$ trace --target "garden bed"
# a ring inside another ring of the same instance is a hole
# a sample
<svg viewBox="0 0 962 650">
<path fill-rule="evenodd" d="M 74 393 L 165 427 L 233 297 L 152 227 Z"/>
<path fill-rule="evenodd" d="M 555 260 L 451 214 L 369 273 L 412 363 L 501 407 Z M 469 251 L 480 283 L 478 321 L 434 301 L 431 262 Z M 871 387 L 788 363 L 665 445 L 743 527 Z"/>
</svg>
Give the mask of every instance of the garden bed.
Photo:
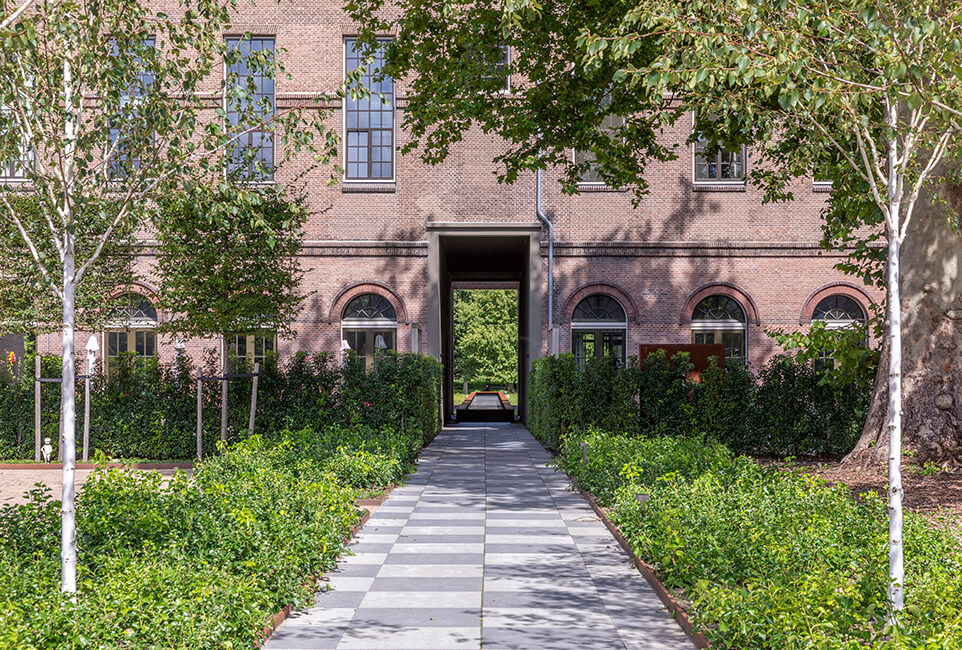
<svg viewBox="0 0 962 650">
<path fill-rule="evenodd" d="M 833 485 L 811 474 L 811 468 L 765 467 L 746 457 L 734 458 L 723 445 L 694 438 L 635 438 L 595 431 L 569 434 L 556 461 L 583 488 L 591 490 L 635 556 L 642 559 L 671 593 L 685 601 L 696 628 L 717 648 L 805 648 L 809 647 L 962 648 L 962 551 L 956 538 L 933 525 L 930 519 L 908 511 L 905 518 L 906 580 L 907 607 L 896 630 L 889 626 L 886 599 L 887 516 L 884 501 L 876 495 L 856 494 L 840 482 Z"/>
</svg>

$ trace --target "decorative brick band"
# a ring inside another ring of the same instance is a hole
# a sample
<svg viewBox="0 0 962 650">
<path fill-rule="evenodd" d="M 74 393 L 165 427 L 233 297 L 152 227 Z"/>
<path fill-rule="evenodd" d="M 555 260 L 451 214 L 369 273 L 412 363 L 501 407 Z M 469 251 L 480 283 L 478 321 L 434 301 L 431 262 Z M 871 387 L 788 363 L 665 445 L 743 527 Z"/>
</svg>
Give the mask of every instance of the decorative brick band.
<svg viewBox="0 0 962 650">
<path fill-rule="evenodd" d="M 733 257 L 805 257 L 844 258 L 847 254 L 843 251 L 824 251 L 816 244 L 716 243 L 634 242 L 624 243 L 614 242 L 562 243 L 556 242 L 554 253 L 556 257 Z M 547 243 L 542 243 L 542 256 L 547 256 Z"/>
</svg>

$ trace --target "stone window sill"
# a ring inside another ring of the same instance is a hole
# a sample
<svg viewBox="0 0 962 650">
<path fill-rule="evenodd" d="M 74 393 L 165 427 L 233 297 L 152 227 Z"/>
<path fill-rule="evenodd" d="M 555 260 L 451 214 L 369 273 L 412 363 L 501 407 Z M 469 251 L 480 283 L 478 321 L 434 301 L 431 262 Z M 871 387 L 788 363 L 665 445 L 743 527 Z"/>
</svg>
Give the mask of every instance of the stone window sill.
<svg viewBox="0 0 962 650">
<path fill-rule="evenodd" d="M 692 192 L 727 192 L 742 193 L 746 192 L 746 185 L 743 183 L 713 183 L 708 182 L 704 183 L 693 183 L 692 188 Z"/>
<path fill-rule="evenodd" d="M 628 191 L 624 188 L 618 187 L 613 187 L 606 184 L 598 183 L 578 183 L 577 187 L 578 193 L 613 193 L 611 192 L 619 193 Z"/>
<path fill-rule="evenodd" d="M 396 192 L 396 183 L 392 182 L 374 183 L 363 183 L 346 181 L 341 184 L 342 193 L 355 193 L 378 194 L 388 194 Z"/>
</svg>

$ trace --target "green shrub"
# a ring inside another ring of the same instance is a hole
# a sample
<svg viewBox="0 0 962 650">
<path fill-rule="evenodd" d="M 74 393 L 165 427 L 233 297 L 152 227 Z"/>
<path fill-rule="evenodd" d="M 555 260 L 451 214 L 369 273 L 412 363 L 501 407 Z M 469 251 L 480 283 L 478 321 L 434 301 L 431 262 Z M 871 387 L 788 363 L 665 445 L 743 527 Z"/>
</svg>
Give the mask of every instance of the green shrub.
<svg viewBox="0 0 962 650">
<path fill-rule="evenodd" d="M 848 452 L 858 439 L 870 399 L 870 389 L 860 383 L 828 383 L 813 362 L 802 364 L 788 357 L 774 357 L 755 378 L 744 364 L 732 362 L 721 370 L 713 360 L 698 384 L 688 378 L 692 367 L 686 354 L 680 353 L 669 360 L 660 349 L 638 364 L 634 358 L 619 368 L 608 358 L 589 358 L 580 371 L 573 355 L 563 355 L 535 361 L 530 381 L 530 430 L 535 437 L 551 450 L 560 450 L 568 432 L 591 427 L 628 436 L 707 436 L 725 443 L 733 452 L 782 457 L 806 455 L 838 458 Z"/>
<path fill-rule="evenodd" d="M 721 441 L 737 452 L 744 453 L 750 451 L 757 441 L 754 413 L 756 408 L 756 397 L 757 385 L 754 377 L 744 363 L 730 363 L 723 369 L 718 367 L 716 360 L 712 358 L 707 369 L 701 373 L 700 382 L 697 387 L 697 396 L 695 412 L 696 427 L 698 431 L 711 438 Z"/>
<path fill-rule="evenodd" d="M 580 426 L 582 421 L 577 402 L 573 397 L 579 394 L 578 387 L 580 378 L 576 359 L 571 353 L 534 360 L 529 380 L 529 429 L 534 437 L 547 447 L 554 450 L 559 449 L 562 441 L 568 431 Z"/>
<path fill-rule="evenodd" d="M 922 517 L 910 514 L 906 517 L 905 539 L 907 563 L 906 591 L 910 608 L 899 632 L 886 631 L 887 547 L 886 504 L 875 494 L 855 500 L 844 485 L 831 486 L 806 474 L 759 467 L 754 461 L 742 458 L 693 476 L 674 471 L 657 478 L 632 479 L 625 472 L 625 481 L 617 490 L 612 516 L 639 556 L 652 565 L 667 586 L 682 590 L 692 603 L 695 619 L 715 648 L 779 648 L 946 647 L 961 627 L 962 555 L 954 538 L 931 527 Z M 640 507 L 634 496 L 640 491 L 652 495 L 650 500 Z"/>
<path fill-rule="evenodd" d="M 0 507 L 0 647 L 34 648 L 73 647 L 139 647 L 250 648 L 274 613 L 289 604 L 299 606 L 311 599 L 311 578 L 330 568 L 343 550 L 348 531 L 360 518 L 353 501 L 360 491 L 397 482 L 421 446 L 421 433 L 357 427 L 346 429 L 334 426 L 321 430 L 281 431 L 273 442 L 256 435 L 196 465 L 192 474 L 179 473 L 166 480 L 157 473 L 101 469 L 91 475 L 77 501 L 78 547 L 78 604 L 63 598 L 59 591 L 59 503 L 50 499 L 49 490 L 37 489 L 28 504 Z"/>
<path fill-rule="evenodd" d="M 589 429 L 585 434 L 568 436 L 557 459 L 558 466 L 578 481 L 579 486 L 594 494 L 602 505 L 610 504 L 618 488 L 626 482 L 651 484 L 658 477 L 673 472 L 686 477 L 694 477 L 713 468 L 725 466 L 731 462 L 729 451 L 721 443 L 695 438 L 680 438 L 666 437 L 642 438 L 608 434 L 602 431 Z M 582 450 L 582 444 L 588 447 Z"/>
<path fill-rule="evenodd" d="M 849 451 L 858 440 L 871 396 L 870 388 L 854 384 L 838 386 L 823 381 L 814 363 L 801 364 L 787 357 L 774 357 L 760 372 L 754 412 L 754 433 L 738 451 L 782 457 L 806 455 L 840 457 Z"/>
<path fill-rule="evenodd" d="M 440 367 L 436 360 L 412 354 L 381 353 L 373 367 L 366 370 L 354 360 L 340 369 L 329 355 L 307 355 L 299 352 L 280 364 L 277 355 L 270 355 L 261 363 L 254 433 L 271 439 L 284 429 L 320 428 L 330 422 L 417 433 L 423 443 L 431 440 L 440 427 Z M 158 460 L 189 459 L 196 454 L 196 375 L 216 376 L 221 373 L 219 359 L 211 350 L 197 369 L 185 355 L 166 365 L 128 355 L 119 357 L 107 377 L 99 370 L 92 380 L 90 437 L 91 457 L 98 451 L 110 458 L 141 458 Z M 18 379 L 0 362 L 0 458 L 33 458 L 33 372 Z M 248 379 L 231 380 L 228 393 L 228 443 L 247 438 L 252 382 Z M 220 440 L 221 387 L 218 382 L 203 382 L 203 449 L 206 456 L 214 453 Z M 59 384 L 42 384 L 42 433 L 55 444 L 59 437 Z M 83 382 L 78 382 L 77 405 L 78 439 L 83 428 L 84 397 Z M 60 358 L 43 358 L 44 377 L 57 377 L 60 373 Z M 233 371 L 246 372 L 253 370 L 243 361 L 235 361 Z M 24 367 L 32 368 L 33 357 L 26 357 Z"/>
</svg>

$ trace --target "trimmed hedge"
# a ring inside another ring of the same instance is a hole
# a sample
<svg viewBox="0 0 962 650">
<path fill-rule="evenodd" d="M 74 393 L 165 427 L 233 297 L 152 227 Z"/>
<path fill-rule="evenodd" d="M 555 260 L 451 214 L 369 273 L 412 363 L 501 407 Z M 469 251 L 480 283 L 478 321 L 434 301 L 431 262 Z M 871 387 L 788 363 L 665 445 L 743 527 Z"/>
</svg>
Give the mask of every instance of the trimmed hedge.
<svg viewBox="0 0 962 650">
<path fill-rule="evenodd" d="M 919 514 L 905 515 L 906 608 L 896 629 L 887 624 L 887 514 L 885 501 L 875 493 L 853 498 L 845 485 L 832 486 L 801 471 L 762 467 L 748 457 L 732 458 L 720 443 L 667 438 L 647 439 L 571 431 L 557 460 L 561 467 L 610 506 L 609 515 L 642 559 L 653 566 L 660 579 L 690 602 L 694 621 L 715 648 L 879 648 L 927 648 L 954 649 L 962 647 L 962 550 L 953 534 L 936 528 Z M 588 462 L 582 462 L 581 442 L 589 445 Z M 635 494 L 650 494 L 650 499 L 640 507 Z"/>
<path fill-rule="evenodd" d="M 572 354 L 536 360 L 531 377 L 530 430 L 544 444 L 555 451 L 562 448 L 566 434 L 589 427 L 632 436 L 706 436 L 721 441 L 738 453 L 778 456 L 816 456 L 841 457 L 856 443 L 870 400 L 870 390 L 856 385 L 838 386 L 824 382 L 813 364 L 801 364 L 787 357 L 774 357 L 756 377 L 743 365 L 733 363 L 721 370 L 714 363 L 702 374 L 700 383 L 694 383 L 686 376 L 691 367 L 686 355 L 680 354 L 669 360 L 661 350 L 638 364 L 634 357 L 620 369 L 609 359 L 590 359 L 580 371 Z"/>
<path fill-rule="evenodd" d="M 254 433 L 270 439 L 283 430 L 317 426 L 321 423 L 353 424 L 376 428 L 388 426 L 405 431 L 417 431 L 425 443 L 431 440 L 440 426 L 440 366 L 434 359 L 415 354 L 380 353 L 372 367 L 365 370 L 362 360 L 352 357 L 340 368 L 329 355 L 294 354 L 281 363 L 274 354 L 261 363 Z M 91 403 L 91 458 L 96 450 L 110 458 L 138 458 L 156 460 L 191 459 L 196 453 L 196 369 L 186 356 L 168 365 L 123 356 L 107 378 L 99 372 L 93 381 Z M 11 375 L 8 367 L 0 363 L 0 455 L 0 460 L 33 458 L 33 383 L 32 370 L 19 379 Z M 238 380 L 229 383 L 228 443 L 248 437 L 251 380 Z M 220 382 L 203 383 L 204 424 L 203 443 L 205 454 L 213 453 L 220 438 Z M 59 384 L 42 384 L 42 434 L 58 444 Z M 43 376 L 55 377 L 60 375 L 60 358 L 43 358 Z M 219 360 L 211 353 L 204 361 L 201 375 L 219 375 Z M 78 439 L 83 428 L 83 385 L 78 381 L 77 406 Z M 32 355 L 23 361 L 23 368 L 33 369 Z M 241 364 L 238 370 L 251 370 Z"/>
<path fill-rule="evenodd" d="M 360 426 L 281 432 L 273 442 L 256 435 L 195 466 L 193 474 L 178 473 L 167 482 L 157 473 L 102 469 L 92 474 L 78 498 L 78 598 L 74 605 L 59 592 L 59 502 L 52 500 L 46 487 L 33 490 L 31 503 L 0 508 L 0 647 L 23 648 L 123 647 L 251 648 L 274 613 L 288 605 L 308 604 L 314 589 L 309 579 L 330 568 L 344 549 L 344 541 L 361 514 L 353 504 L 360 491 L 399 481 L 422 445 L 423 436 L 412 430 L 404 432 Z"/>
</svg>

